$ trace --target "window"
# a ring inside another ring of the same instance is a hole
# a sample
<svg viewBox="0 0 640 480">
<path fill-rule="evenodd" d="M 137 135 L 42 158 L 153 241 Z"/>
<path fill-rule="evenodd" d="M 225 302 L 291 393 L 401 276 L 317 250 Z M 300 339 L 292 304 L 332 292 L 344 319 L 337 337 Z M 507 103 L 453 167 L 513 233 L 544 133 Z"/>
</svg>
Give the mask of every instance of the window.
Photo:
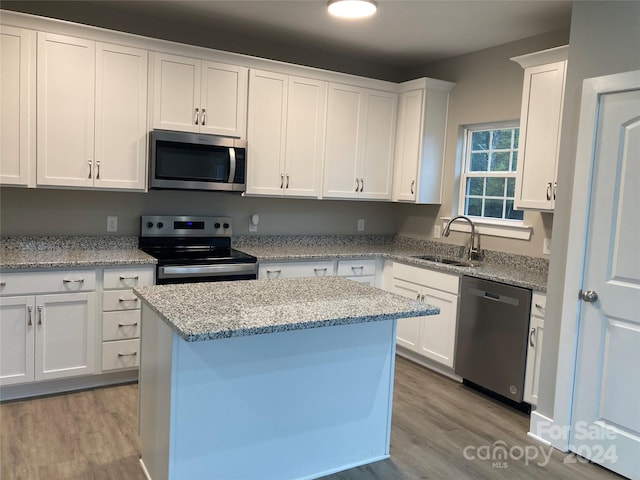
<svg viewBox="0 0 640 480">
<path fill-rule="evenodd" d="M 498 128 L 483 126 L 467 128 L 465 132 L 464 159 L 461 182 L 461 214 L 474 217 L 498 220 L 506 220 L 515 223 L 521 223 L 523 219 L 523 211 L 514 209 L 515 186 L 519 130 L 518 126 L 512 124 Z"/>
</svg>

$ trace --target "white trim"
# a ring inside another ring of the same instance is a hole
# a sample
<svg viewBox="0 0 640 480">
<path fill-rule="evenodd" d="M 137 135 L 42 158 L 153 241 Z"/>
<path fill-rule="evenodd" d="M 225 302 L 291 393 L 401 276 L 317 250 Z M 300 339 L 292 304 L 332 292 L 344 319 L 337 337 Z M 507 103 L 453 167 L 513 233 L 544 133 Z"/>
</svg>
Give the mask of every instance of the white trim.
<svg viewBox="0 0 640 480">
<path fill-rule="evenodd" d="M 468 217 L 472 219 L 475 225 L 476 232 L 483 235 L 530 241 L 533 230 L 533 227 L 522 224 L 516 221 L 513 224 L 504 222 L 493 221 L 486 219 L 482 219 L 478 217 Z M 470 226 L 465 222 L 454 222 L 451 226 L 451 231 L 470 233 Z M 439 217 L 443 223 L 443 227 L 453 217 Z"/>
<path fill-rule="evenodd" d="M 510 60 L 518 63 L 521 67 L 526 68 L 558 62 L 566 61 L 568 59 L 569 49 L 569 45 L 567 45 L 527 54 L 510 58 Z"/>
<path fill-rule="evenodd" d="M 539 442 L 557 449 L 564 452 L 568 452 L 569 428 L 557 425 L 554 420 L 538 413 L 537 411 L 532 411 L 530 418 L 530 430 L 527 435 L 531 438 L 533 438 Z M 549 432 L 553 432 L 552 436 Z"/>
</svg>

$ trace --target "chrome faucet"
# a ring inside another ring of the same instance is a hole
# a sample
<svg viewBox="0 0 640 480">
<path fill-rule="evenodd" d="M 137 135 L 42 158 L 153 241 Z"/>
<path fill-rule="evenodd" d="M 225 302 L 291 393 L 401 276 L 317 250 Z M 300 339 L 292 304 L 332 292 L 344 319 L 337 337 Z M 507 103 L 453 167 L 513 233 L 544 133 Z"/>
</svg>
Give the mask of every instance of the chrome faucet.
<svg viewBox="0 0 640 480">
<path fill-rule="evenodd" d="M 468 253 L 468 260 L 471 261 L 473 260 L 473 254 L 479 252 L 474 248 L 475 240 L 475 225 L 471 219 L 463 215 L 459 215 L 450 219 L 446 225 L 443 234 L 444 237 L 448 237 L 450 233 L 451 225 L 454 221 L 459 220 L 465 220 L 471 225 L 470 241 Z"/>
</svg>

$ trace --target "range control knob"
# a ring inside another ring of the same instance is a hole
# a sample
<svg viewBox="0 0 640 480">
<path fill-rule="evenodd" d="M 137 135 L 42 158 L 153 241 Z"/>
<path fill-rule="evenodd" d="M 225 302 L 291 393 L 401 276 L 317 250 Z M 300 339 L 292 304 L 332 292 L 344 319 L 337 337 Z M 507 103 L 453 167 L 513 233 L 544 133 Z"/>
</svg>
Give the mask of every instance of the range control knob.
<svg viewBox="0 0 640 480">
<path fill-rule="evenodd" d="M 223 226 L 224 229 L 228 229 L 230 225 L 228 223 L 224 223 Z"/>
<path fill-rule="evenodd" d="M 153 228 L 154 224 L 153 222 L 147 222 L 147 228 Z"/>
<path fill-rule="evenodd" d="M 217 222 L 214 224 L 214 228 L 217 229 L 219 229 L 221 225 L 219 225 L 221 224 Z"/>
<path fill-rule="evenodd" d="M 157 224 L 157 228 L 161 229 L 161 227 L 162 229 L 164 225 L 163 222 L 158 222 Z"/>
</svg>

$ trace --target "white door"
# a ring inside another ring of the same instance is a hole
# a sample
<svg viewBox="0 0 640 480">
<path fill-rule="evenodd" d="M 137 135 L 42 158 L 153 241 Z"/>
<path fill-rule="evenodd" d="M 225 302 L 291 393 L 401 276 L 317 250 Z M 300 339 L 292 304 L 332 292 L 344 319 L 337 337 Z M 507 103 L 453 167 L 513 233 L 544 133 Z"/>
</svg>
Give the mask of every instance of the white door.
<svg viewBox="0 0 640 480">
<path fill-rule="evenodd" d="M 94 159 L 95 43 L 87 40 L 46 33 L 38 32 L 37 71 L 37 185 L 62 186 L 92 186 L 95 173 Z"/>
<path fill-rule="evenodd" d="M 321 179 L 325 134 L 325 119 L 327 88 L 326 82 L 306 78 L 290 77 L 289 82 L 285 163 L 285 184 L 284 195 L 303 197 L 318 197 L 321 192 Z"/>
<path fill-rule="evenodd" d="M 640 479 L 640 260 L 638 253 L 640 231 L 640 72 L 637 73 L 633 89 L 603 92 L 599 97 L 596 120 L 595 139 L 592 156 L 593 161 L 591 198 L 588 224 L 578 345 L 570 449 L 578 454 L 632 479 Z"/>
<path fill-rule="evenodd" d="M 35 86 L 36 72 L 35 55 L 36 49 L 35 32 L 2 25 L 0 29 L 0 106 L 0 183 L 6 185 L 35 186 L 35 118 Z"/>
<path fill-rule="evenodd" d="M 44 380 L 90 374 L 94 372 L 95 358 L 95 293 L 75 293 L 71 294 L 42 295 L 36 297 L 34 320 L 36 327 L 35 360 L 35 380 Z"/>
<path fill-rule="evenodd" d="M 137 190 L 144 190 L 146 185 L 147 105 L 147 51 L 120 46 L 98 43 L 96 47 L 96 103 L 95 136 L 95 171 L 94 186 L 102 188 L 111 188 Z"/>
<path fill-rule="evenodd" d="M 254 70 L 250 71 L 249 110 L 247 136 L 248 153 L 247 194 L 282 196 L 285 185 L 285 176 L 284 165 L 286 134 L 286 114 L 288 98 L 288 76 L 276 73 Z"/>
<path fill-rule="evenodd" d="M 365 98 L 365 92 L 361 89 L 344 85 L 330 84 L 328 92 L 324 170 L 323 196 L 329 198 L 357 198 L 359 194 L 359 161 L 361 148 L 359 136 L 364 134 L 364 130 L 361 125 Z"/>
<path fill-rule="evenodd" d="M 34 296 L 25 297 L 10 297 L 0 298 L 0 385 L 6 385 L 34 381 L 34 334 L 35 330 L 34 315 Z"/>
<path fill-rule="evenodd" d="M 247 104 L 247 92 L 248 70 L 243 67 L 203 61 L 202 65 L 201 102 L 202 113 L 200 132 L 242 138 L 246 138 Z"/>
<path fill-rule="evenodd" d="M 360 174 L 361 182 L 359 198 L 372 199 L 387 200 L 391 199 L 397 108 L 397 95 L 393 93 L 381 92 L 370 92 L 367 97 L 365 120 L 361 126 L 365 131 L 359 136 L 363 142 L 360 160 Z"/>
<path fill-rule="evenodd" d="M 423 317 L 414 317 L 412 318 L 397 319 L 396 344 L 416 352 L 419 352 L 420 332 L 420 327 Z M 394 293 L 413 300 L 420 300 L 422 295 L 423 287 L 415 284 L 394 278 L 391 291 Z"/>
<path fill-rule="evenodd" d="M 201 61 L 196 59 L 165 54 L 155 53 L 153 59 L 154 63 L 153 70 L 153 128 L 189 132 L 199 132 L 200 125 Z"/>
</svg>

